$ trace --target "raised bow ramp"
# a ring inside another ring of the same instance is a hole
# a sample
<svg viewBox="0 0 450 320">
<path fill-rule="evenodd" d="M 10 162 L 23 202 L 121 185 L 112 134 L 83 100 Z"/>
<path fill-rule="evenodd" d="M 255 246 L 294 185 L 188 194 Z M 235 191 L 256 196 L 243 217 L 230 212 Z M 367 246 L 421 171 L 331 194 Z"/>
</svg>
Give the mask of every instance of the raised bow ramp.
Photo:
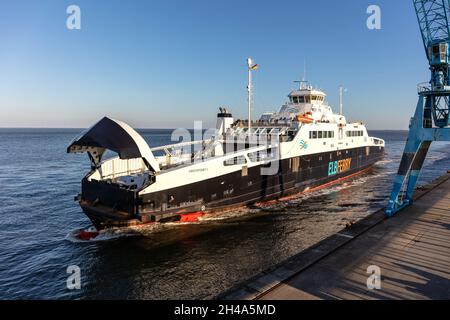
<svg viewBox="0 0 450 320">
<path fill-rule="evenodd" d="M 97 166 L 101 163 L 102 157 L 106 150 L 114 151 L 118 154 L 120 159 L 131 159 L 142 158 L 150 171 L 156 172 L 160 171 L 159 165 L 147 143 L 140 134 L 124 122 L 105 117 L 93 126 L 85 131 L 68 146 L 67 153 L 88 153 L 93 164 Z"/>
</svg>

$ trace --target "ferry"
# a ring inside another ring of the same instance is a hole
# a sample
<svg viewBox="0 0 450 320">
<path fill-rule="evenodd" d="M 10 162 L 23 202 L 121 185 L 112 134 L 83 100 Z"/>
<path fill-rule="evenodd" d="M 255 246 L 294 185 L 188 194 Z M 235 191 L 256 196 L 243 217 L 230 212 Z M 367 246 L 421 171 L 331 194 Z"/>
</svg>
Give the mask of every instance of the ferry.
<svg viewBox="0 0 450 320">
<path fill-rule="evenodd" d="M 95 230 L 81 232 L 82 237 L 88 238 L 103 229 L 136 226 L 152 223 L 181 222 L 197 222 L 205 215 L 218 214 L 236 207 L 246 206 L 285 198 L 337 183 L 368 170 L 384 156 L 385 143 L 382 139 L 370 136 L 364 124 L 360 122 L 348 122 L 342 112 L 335 113 L 327 101 L 325 92 L 301 80 L 299 88 L 288 95 L 288 101 L 277 112 L 265 113 L 256 121 L 251 121 L 252 86 L 250 77 L 254 67 L 249 62 L 249 80 L 248 91 L 249 119 L 236 121 L 228 108 L 221 107 L 217 116 L 217 124 L 213 134 L 197 141 L 184 141 L 174 144 L 152 148 L 137 131 L 124 122 L 106 117 L 81 134 L 67 148 L 67 153 L 87 153 L 91 163 L 91 169 L 81 181 L 81 194 L 75 197 L 84 212 L 93 223 Z M 116 156 L 107 158 L 108 151 L 112 151 Z"/>
</svg>

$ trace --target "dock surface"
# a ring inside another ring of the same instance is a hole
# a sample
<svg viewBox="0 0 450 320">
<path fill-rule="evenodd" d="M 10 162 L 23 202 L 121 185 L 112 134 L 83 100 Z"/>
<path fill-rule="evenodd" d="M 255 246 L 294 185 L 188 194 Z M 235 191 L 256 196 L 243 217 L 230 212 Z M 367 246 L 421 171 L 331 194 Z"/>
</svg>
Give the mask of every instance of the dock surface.
<svg viewBox="0 0 450 320">
<path fill-rule="evenodd" d="M 416 199 L 413 205 L 404 209 L 393 218 L 386 219 L 381 210 L 360 221 L 350 228 L 342 231 L 328 238 L 282 263 L 268 270 L 219 297 L 223 299 L 301 300 L 332 299 L 361 300 L 372 299 L 450 299 L 450 173 L 446 175 L 416 192 Z M 369 266 L 377 266 L 381 273 L 381 289 L 368 289 L 367 280 L 373 274 L 368 272 Z"/>
</svg>

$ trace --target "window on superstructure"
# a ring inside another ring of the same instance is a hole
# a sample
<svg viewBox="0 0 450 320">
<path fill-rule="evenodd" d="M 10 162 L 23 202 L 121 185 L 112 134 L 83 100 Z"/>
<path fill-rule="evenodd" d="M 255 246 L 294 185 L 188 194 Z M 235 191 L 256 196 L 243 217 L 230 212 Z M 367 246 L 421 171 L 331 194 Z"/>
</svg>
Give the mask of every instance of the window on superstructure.
<svg viewBox="0 0 450 320">
<path fill-rule="evenodd" d="M 305 103 L 309 104 L 310 102 L 311 104 L 311 96 L 305 96 Z"/>
<path fill-rule="evenodd" d="M 320 131 L 318 133 L 318 139 L 322 139 L 323 135 L 323 133 L 324 132 Z"/>
<path fill-rule="evenodd" d="M 293 103 L 296 104 L 298 103 L 298 97 L 293 97 Z"/>
<path fill-rule="evenodd" d="M 304 96 L 300 96 L 299 98 L 298 96 L 299 102 L 300 103 L 305 103 L 305 97 Z"/>
<path fill-rule="evenodd" d="M 313 133 L 312 131 L 313 135 L 312 139 L 317 139 L 317 131 L 313 131 Z"/>
<path fill-rule="evenodd" d="M 247 162 L 245 156 L 237 156 L 239 157 L 235 157 L 231 159 L 229 159 L 224 161 L 224 166 L 228 166 L 239 165 L 246 164 Z"/>
</svg>

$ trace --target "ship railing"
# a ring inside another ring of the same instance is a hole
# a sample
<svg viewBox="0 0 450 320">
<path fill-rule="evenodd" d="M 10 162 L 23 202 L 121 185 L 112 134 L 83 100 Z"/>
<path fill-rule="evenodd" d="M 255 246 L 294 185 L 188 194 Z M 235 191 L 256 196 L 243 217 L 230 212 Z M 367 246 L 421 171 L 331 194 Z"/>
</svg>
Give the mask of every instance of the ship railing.
<svg viewBox="0 0 450 320">
<path fill-rule="evenodd" d="M 247 143 L 251 145 L 255 145 L 266 144 L 270 141 L 275 140 L 281 142 L 291 141 L 295 136 L 298 130 L 290 127 L 254 127 L 249 132 L 248 128 L 240 128 L 232 129 L 228 130 L 224 138 L 226 143 Z"/>
<path fill-rule="evenodd" d="M 172 154 L 173 150 L 182 149 L 186 147 L 191 147 L 195 145 L 203 144 L 205 142 L 203 141 L 191 141 L 189 142 L 183 142 L 170 145 L 168 145 L 152 148 L 151 149 L 152 152 L 163 151 L 165 154 L 170 155 Z"/>
<path fill-rule="evenodd" d="M 448 95 L 450 90 L 450 86 L 443 85 L 439 86 L 433 86 L 432 84 L 428 83 L 420 83 L 419 85 L 418 83 L 417 89 L 419 94 L 434 93 L 439 93 L 443 94 Z"/>
<path fill-rule="evenodd" d="M 257 136 L 262 135 L 266 135 L 270 136 L 273 135 L 278 136 L 285 135 L 289 132 L 288 131 L 293 129 L 290 127 L 252 127 L 250 130 L 246 127 L 240 127 L 238 128 L 229 130 L 227 133 L 227 137 L 242 136 L 256 135 Z"/>
<path fill-rule="evenodd" d="M 421 93 L 428 92 L 432 91 L 432 87 L 430 83 L 428 82 L 424 82 L 426 83 L 421 83 L 417 85 L 417 89 L 418 93 Z"/>
<path fill-rule="evenodd" d="M 102 163 L 98 170 L 100 175 L 103 180 L 114 179 L 123 176 L 127 176 L 139 174 L 144 173 L 147 169 L 146 165 L 142 158 L 128 159 L 120 159 L 119 157 L 115 157 L 107 160 Z"/>
<path fill-rule="evenodd" d="M 166 168 L 168 167 L 185 164 L 194 160 L 207 158 L 212 156 L 217 142 L 216 138 L 212 138 L 207 140 L 186 142 L 169 145 L 153 148 L 150 150 L 153 152 L 163 152 L 164 155 L 157 158 L 161 166 Z"/>
<path fill-rule="evenodd" d="M 138 175 L 147 171 L 146 165 L 142 158 L 128 159 L 121 159 L 117 156 L 103 161 L 98 169 L 91 178 L 95 178 L 103 180 L 115 179 L 123 176 Z M 162 151 L 166 154 L 163 161 L 160 160 L 161 157 L 156 157 L 160 165 L 164 166 L 168 164 L 174 164 L 176 158 L 181 164 L 191 160 L 191 153 L 183 152 L 183 149 L 191 146 L 203 143 L 203 141 L 196 141 L 192 142 L 181 143 L 153 148 L 152 147 L 151 152 Z"/>
</svg>

